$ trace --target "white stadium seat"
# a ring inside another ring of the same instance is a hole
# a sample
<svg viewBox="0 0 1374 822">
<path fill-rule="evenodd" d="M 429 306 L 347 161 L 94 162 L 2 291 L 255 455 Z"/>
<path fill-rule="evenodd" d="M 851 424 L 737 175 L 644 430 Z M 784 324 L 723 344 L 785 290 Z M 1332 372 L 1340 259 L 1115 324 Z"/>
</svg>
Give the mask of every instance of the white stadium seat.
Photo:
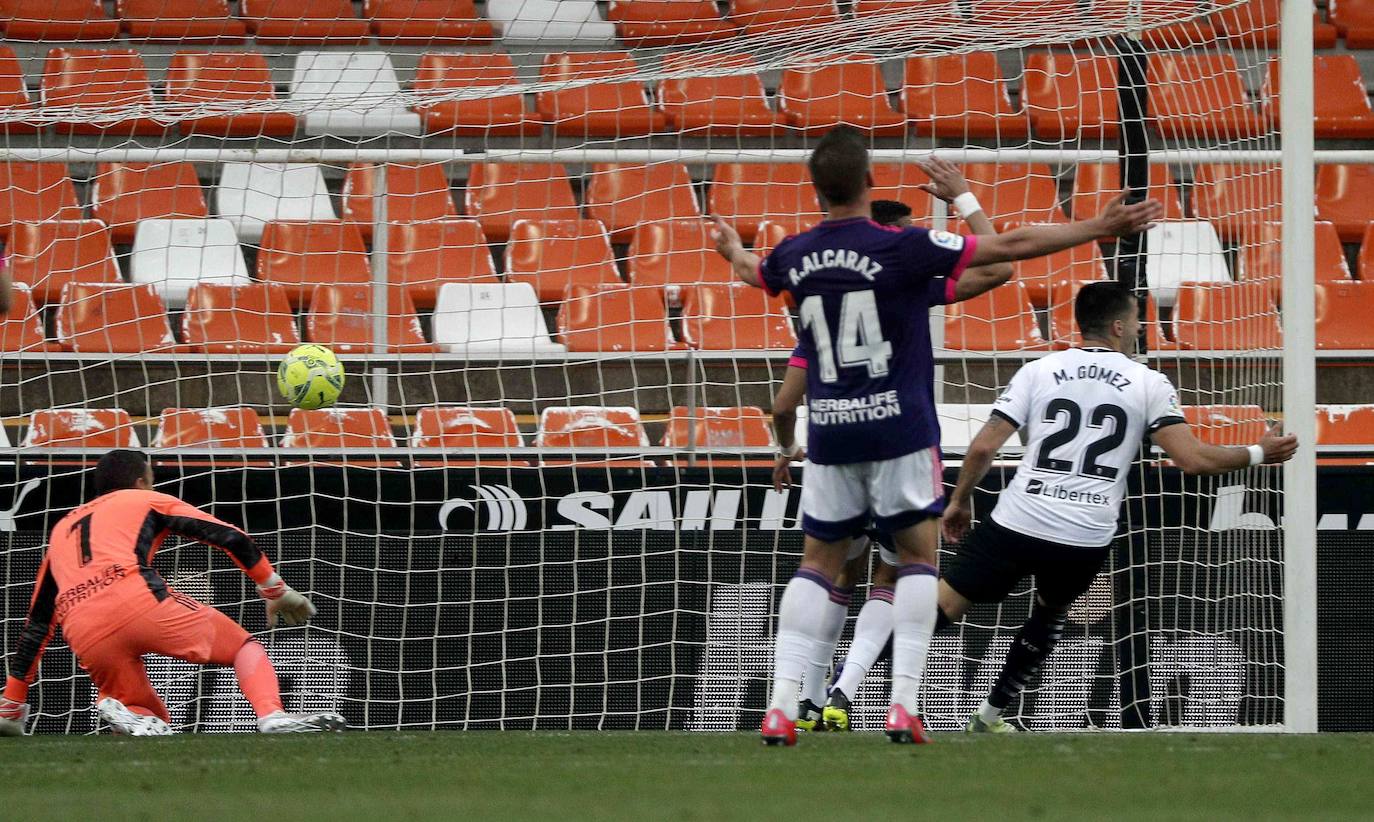
<svg viewBox="0 0 1374 822">
<path fill-rule="evenodd" d="M 532 286 L 526 283 L 510 284 L 485 284 L 449 283 L 442 286 L 438 295 L 433 321 L 435 343 L 454 353 L 525 355 L 548 352 L 562 352 L 566 347 L 551 341 L 538 298 Z"/>
<path fill-rule="evenodd" d="M 307 111 L 304 120 L 304 132 L 311 135 L 374 136 L 395 133 L 418 135 L 422 131 L 420 115 L 409 110 L 401 99 L 402 89 L 390 57 L 384 53 L 303 51 L 296 56 L 290 87 L 290 100 Z"/>
<path fill-rule="evenodd" d="M 233 285 L 249 284 L 251 280 L 233 224 L 224 219 L 177 219 L 173 220 L 141 220 L 138 225 L 130 259 L 131 280 L 136 284 L 152 284 L 170 308 L 180 308 L 184 306 L 190 288 L 199 283 L 213 283 Z"/>
<path fill-rule="evenodd" d="M 1221 243 L 1211 222 L 1205 221 L 1171 221 L 1159 223 L 1146 234 L 1147 252 L 1146 259 L 1148 288 L 1157 305 L 1173 307 L 1180 283 L 1232 282 Z"/>
<path fill-rule="evenodd" d="M 220 176 L 215 195 L 215 210 L 218 215 L 233 224 L 240 240 L 259 241 L 266 222 L 291 220 L 312 221 L 337 219 L 320 166 L 313 164 L 258 163 L 226 163 L 221 166 Z"/>
<path fill-rule="evenodd" d="M 543 41 L 613 42 L 615 36 L 615 25 L 601 18 L 595 0 L 488 0 L 485 9 L 486 15 L 501 32 L 504 40 Z"/>
</svg>

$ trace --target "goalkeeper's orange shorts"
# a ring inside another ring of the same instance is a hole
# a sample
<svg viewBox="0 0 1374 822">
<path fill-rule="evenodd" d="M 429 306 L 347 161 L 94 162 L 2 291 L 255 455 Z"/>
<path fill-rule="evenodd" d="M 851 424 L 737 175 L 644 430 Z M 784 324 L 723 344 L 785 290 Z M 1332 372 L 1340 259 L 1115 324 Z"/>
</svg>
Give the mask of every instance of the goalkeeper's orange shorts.
<svg viewBox="0 0 1374 822">
<path fill-rule="evenodd" d="M 73 650 L 97 687 L 100 698 L 113 697 L 134 712 L 158 717 L 170 723 L 166 708 L 149 681 L 142 658 L 143 654 L 158 654 L 196 663 L 232 664 L 240 648 L 251 638 L 241 626 L 218 610 L 172 590 L 168 597 L 88 647 L 81 647 L 69 637 Z"/>
</svg>

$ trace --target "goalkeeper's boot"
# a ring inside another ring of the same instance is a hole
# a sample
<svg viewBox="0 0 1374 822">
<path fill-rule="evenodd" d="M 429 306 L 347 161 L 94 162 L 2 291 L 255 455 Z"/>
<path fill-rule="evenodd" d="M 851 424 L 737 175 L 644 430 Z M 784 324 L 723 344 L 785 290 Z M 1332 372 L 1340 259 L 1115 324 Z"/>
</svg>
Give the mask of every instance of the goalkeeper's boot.
<svg viewBox="0 0 1374 822">
<path fill-rule="evenodd" d="M 823 710 L 808 698 L 799 702 L 798 717 L 795 721 L 795 726 L 798 731 L 818 732 L 827 730 L 822 722 Z"/>
<path fill-rule="evenodd" d="M 885 733 L 893 743 L 902 744 L 922 744 L 932 742 L 926 732 L 919 716 L 912 717 L 902 705 L 894 703 L 889 709 L 886 720 Z"/>
<path fill-rule="evenodd" d="M 833 688 L 830 693 L 827 703 L 822 713 L 824 727 L 830 731 L 844 732 L 852 730 L 849 720 L 850 700 L 839 688 Z"/>
<path fill-rule="evenodd" d="M 972 734 L 978 733 L 1001 734 L 1009 734 L 1018 732 L 1016 728 L 999 716 L 992 722 L 985 721 L 978 713 L 974 713 L 965 725 L 964 732 Z"/>
<path fill-rule="evenodd" d="M 259 732 L 268 734 L 285 733 L 309 733 L 331 731 L 342 731 L 346 729 L 346 722 L 343 717 L 335 713 L 289 714 L 284 711 L 277 711 L 258 719 Z"/>
<path fill-rule="evenodd" d="M 767 745 L 773 746 L 777 745 L 790 746 L 796 745 L 797 739 L 795 722 L 787 718 L 782 709 L 772 708 L 766 714 L 760 731 L 763 742 Z"/>
<path fill-rule="evenodd" d="M 130 736 L 161 736 L 172 735 L 173 731 L 169 725 L 159 717 L 136 713 L 114 698 L 106 697 L 97 702 L 97 710 L 99 717 L 109 724 L 115 733 Z"/>
</svg>

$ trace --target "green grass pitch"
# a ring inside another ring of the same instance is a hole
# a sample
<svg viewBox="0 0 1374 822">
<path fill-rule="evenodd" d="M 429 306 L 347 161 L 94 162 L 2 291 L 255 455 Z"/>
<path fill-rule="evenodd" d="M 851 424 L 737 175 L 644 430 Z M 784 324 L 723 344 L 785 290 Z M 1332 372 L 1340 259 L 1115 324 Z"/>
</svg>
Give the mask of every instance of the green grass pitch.
<svg viewBox="0 0 1374 822">
<path fill-rule="evenodd" d="M 170 738 L 46 737 L 0 740 L 6 786 L 0 794 L 0 814 L 6 819 L 272 820 L 510 819 L 519 820 L 739 820 L 1193 819 L 1369 818 L 1374 815 L 1374 735 L 1040 734 L 1001 738 L 938 734 L 934 745 L 897 747 L 876 734 L 814 735 L 792 749 L 765 749 L 752 734 L 452 732 L 352 734 L 284 737 L 187 735 Z"/>
</svg>

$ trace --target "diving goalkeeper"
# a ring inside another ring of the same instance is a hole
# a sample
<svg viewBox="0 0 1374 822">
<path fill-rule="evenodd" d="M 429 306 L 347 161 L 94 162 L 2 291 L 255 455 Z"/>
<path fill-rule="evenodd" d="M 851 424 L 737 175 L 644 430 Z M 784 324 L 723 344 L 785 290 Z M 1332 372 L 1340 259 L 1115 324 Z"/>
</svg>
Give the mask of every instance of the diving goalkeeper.
<svg viewBox="0 0 1374 822">
<path fill-rule="evenodd" d="M 261 733 L 281 733 L 343 730 L 344 718 L 332 713 L 297 715 L 283 711 L 277 676 L 263 647 L 227 615 L 169 587 L 151 562 L 169 533 L 220 548 L 254 581 L 266 603 L 268 624 L 301 625 L 316 612 L 308 599 L 285 584 L 250 536 L 174 497 L 153 491 L 152 468 L 141 451 L 115 450 L 104 455 L 92 472 L 96 498 L 70 512 L 53 529 L 38 575 L 26 622 L 9 662 L 8 676 L 0 704 L 0 735 L 23 736 L 29 712 L 27 697 L 45 648 L 57 626 L 98 689 L 97 714 L 118 733 L 134 736 L 171 735 L 169 713 L 148 679 L 142 657 L 150 652 L 200 664 L 234 665 L 239 687 L 254 708 Z"/>
</svg>

